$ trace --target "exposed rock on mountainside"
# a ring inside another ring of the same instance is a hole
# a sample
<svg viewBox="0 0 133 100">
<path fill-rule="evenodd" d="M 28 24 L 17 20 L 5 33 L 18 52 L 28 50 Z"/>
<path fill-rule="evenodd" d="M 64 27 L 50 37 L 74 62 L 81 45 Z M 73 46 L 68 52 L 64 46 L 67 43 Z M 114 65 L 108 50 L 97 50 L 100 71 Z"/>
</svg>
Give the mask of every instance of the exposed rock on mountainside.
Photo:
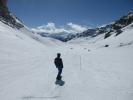
<svg viewBox="0 0 133 100">
<path fill-rule="evenodd" d="M 7 6 L 7 0 L 0 0 L 0 21 L 1 21 L 6 24 L 14 28 L 18 28 L 17 29 L 24 27 L 23 25 L 18 18 L 10 14 L 10 13 Z"/>
<path fill-rule="evenodd" d="M 84 33 L 79 33 L 75 35 L 70 35 L 64 40 L 67 41 L 68 41 L 74 38 L 87 37 L 95 37 L 101 34 L 105 34 L 104 39 L 108 38 L 110 36 L 115 33 L 116 36 L 120 34 L 121 32 L 122 34 L 122 30 L 121 29 L 127 26 L 132 23 L 133 23 L 133 12 L 129 12 L 127 16 L 124 16 L 122 17 L 118 20 L 113 23 L 110 24 L 105 26 L 93 29 L 87 29 L 89 30 L 82 32 Z"/>
</svg>

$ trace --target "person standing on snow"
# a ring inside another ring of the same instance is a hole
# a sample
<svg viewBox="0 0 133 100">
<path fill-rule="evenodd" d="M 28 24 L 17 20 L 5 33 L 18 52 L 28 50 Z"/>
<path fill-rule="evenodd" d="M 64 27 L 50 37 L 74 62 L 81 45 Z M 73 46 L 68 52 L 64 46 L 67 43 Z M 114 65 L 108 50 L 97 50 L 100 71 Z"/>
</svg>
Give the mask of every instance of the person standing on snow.
<svg viewBox="0 0 133 100">
<path fill-rule="evenodd" d="M 56 80 L 61 80 L 62 76 L 61 77 L 63 66 L 62 58 L 60 56 L 62 55 L 59 53 L 57 53 L 57 56 L 54 61 L 55 65 L 58 70 L 58 76 L 57 74 Z"/>
</svg>

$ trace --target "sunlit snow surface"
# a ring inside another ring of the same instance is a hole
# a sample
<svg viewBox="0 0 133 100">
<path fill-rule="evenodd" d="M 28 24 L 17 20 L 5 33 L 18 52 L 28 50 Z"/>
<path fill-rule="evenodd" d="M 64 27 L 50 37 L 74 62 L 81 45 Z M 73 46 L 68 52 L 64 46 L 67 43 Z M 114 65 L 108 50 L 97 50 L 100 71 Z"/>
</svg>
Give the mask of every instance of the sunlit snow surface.
<svg viewBox="0 0 133 100">
<path fill-rule="evenodd" d="M 9 27 L 0 22 L 0 100 L 133 100 L 133 39 L 133 28 L 129 28 L 123 29 L 123 33 L 116 37 L 114 35 L 104 40 L 102 35 L 92 39 L 79 39 L 73 40 L 68 43 L 63 43 L 53 39 L 48 38 L 34 37 L 32 33 L 25 29 L 17 30 Z M 65 85 L 61 87 L 54 84 L 57 72 L 57 70 L 54 65 L 53 61 L 56 56 L 57 51 L 62 54 L 62 58 L 64 62 L 63 77 L 64 82 L 65 80 Z M 109 47 L 104 47 L 105 45 L 109 45 Z"/>
</svg>

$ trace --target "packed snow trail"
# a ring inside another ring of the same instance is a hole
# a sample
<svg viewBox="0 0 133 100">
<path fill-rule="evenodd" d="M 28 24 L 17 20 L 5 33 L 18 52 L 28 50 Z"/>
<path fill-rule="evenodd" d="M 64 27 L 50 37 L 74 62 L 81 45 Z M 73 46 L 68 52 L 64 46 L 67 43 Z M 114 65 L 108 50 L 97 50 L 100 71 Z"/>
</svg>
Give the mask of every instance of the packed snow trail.
<svg viewBox="0 0 133 100">
<path fill-rule="evenodd" d="M 26 35 L 27 30 L 24 33 L 18 30 L 9 27 L 5 25 L 0 22 L 0 100 L 21 100 L 25 99 L 30 100 L 34 100 L 32 99 L 38 100 L 42 99 L 47 100 L 103 100 L 133 100 L 133 66 L 132 68 L 133 62 L 132 60 L 133 56 L 133 45 L 121 46 L 117 46 L 119 42 L 121 43 L 123 39 L 124 43 L 132 41 L 132 34 L 133 30 L 126 33 L 121 34 L 118 38 L 111 37 L 109 40 L 101 41 L 95 44 L 82 44 L 78 43 L 73 44 L 69 43 L 63 44 L 55 41 L 51 41 L 52 45 L 56 42 L 56 46 L 48 46 L 50 40 L 46 40 L 43 44 Z M 64 86 L 60 87 L 55 85 L 55 79 L 57 74 L 57 70 L 53 61 L 59 51 L 62 55 L 62 58 L 64 63 L 63 76 L 63 80 L 66 82 Z M 112 43 L 113 46 L 108 48 L 101 46 L 107 43 Z M 125 36 L 126 38 L 126 34 L 131 36 L 129 38 L 124 39 Z"/>
</svg>

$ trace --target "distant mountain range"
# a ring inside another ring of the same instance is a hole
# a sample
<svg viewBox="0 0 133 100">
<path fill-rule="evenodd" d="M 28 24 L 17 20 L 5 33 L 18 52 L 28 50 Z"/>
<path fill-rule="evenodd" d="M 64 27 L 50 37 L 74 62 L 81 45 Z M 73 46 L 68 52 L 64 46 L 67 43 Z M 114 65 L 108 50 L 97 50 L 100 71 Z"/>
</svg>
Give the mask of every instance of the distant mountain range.
<svg viewBox="0 0 133 100">
<path fill-rule="evenodd" d="M 79 33 L 75 35 L 69 36 L 68 37 L 67 39 L 66 37 L 66 41 L 68 41 L 74 38 L 87 37 L 95 37 L 101 34 L 105 34 L 104 38 L 106 38 L 110 36 L 114 33 L 116 33 L 116 36 L 120 34 L 121 32 L 122 34 L 122 30 L 121 29 L 127 26 L 133 22 L 133 12 L 129 12 L 128 15 L 122 17 L 118 20 L 116 20 L 116 21 L 112 23 L 98 28 L 92 29 L 87 29 L 89 30 L 82 32 L 84 33 Z"/>
<path fill-rule="evenodd" d="M 92 37 L 92 38 L 102 34 L 104 34 L 104 39 L 105 39 L 112 35 L 113 34 L 117 35 L 116 36 L 122 33 L 122 29 L 132 23 L 133 23 L 133 11 L 132 11 L 127 14 L 128 15 L 123 16 L 119 19 L 115 21 L 110 24 L 102 26 L 97 28 L 89 29 L 83 32 L 79 33 L 74 33 L 76 34 L 71 33 L 67 33 L 63 32 L 54 34 L 50 34 L 45 32 L 38 32 L 38 33 L 33 31 L 28 28 L 29 31 L 31 31 L 33 32 L 31 33 L 36 33 L 42 37 L 48 37 L 52 38 L 65 42 L 69 41 L 73 39 L 88 37 Z M 8 11 L 5 16 L 0 15 L 0 21 L 14 28 L 20 29 L 21 28 L 26 27 L 20 19 L 8 12 L 10 11 L 6 10 L 7 11 Z M 3 13 L 5 13 L 4 11 Z M 2 9 L 1 10 L 2 12 Z"/>
<path fill-rule="evenodd" d="M 104 38 L 106 39 L 107 38 L 113 34 L 116 33 L 115 35 L 117 36 L 118 35 L 122 33 L 122 30 L 121 29 L 127 26 L 133 22 L 133 11 L 132 11 L 127 14 L 128 15 L 123 16 L 119 19 L 114 22 L 113 22 L 110 24 L 102 26 L 97 28 L 91 29 L 89 29 L 81 33 L 73 34 L 60 33 L 58 34 L 51 34 L 43 32 L 39 33 L 41 32 L 37 33 L 43 37 L 49 37 L 60 40 L 61 41 L 66 42 L 73 39 L 83 37 L 95 37 L 101 34 L 105 34 Z"/>
</svg>

